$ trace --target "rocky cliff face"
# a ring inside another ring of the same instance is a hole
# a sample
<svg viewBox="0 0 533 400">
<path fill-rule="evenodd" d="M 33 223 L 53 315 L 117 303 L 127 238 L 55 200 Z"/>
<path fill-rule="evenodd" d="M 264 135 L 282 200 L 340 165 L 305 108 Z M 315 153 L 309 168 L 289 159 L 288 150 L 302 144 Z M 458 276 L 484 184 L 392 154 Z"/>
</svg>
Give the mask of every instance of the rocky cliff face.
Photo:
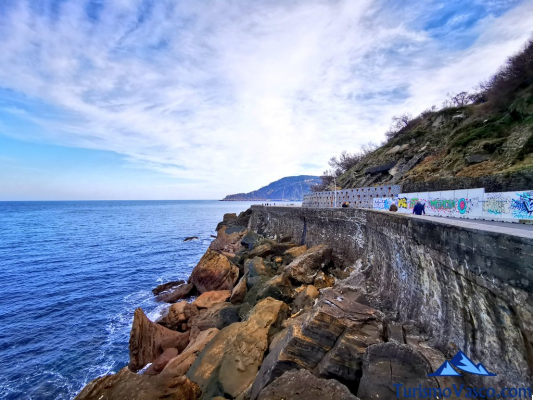
<svg viewBox="0 0 533 400">
<path fill-rule="evenodd" d="M 532 384 L 533 360 L 533 300 L 532 241 L 504 235 L 492 235 L 366 210 L 320 210 L 254 206 L 251 211 L 238 216 L 228 216 L 219 226 L 217 238 L 194 270 L 189 283 L 174 282 L 155 291 L 160 300 L 174 303 L 158 321 L 149 321 L 140 309 L 136 311 L 130 342 L 130 368 L 92 382 L 78 395 L 79 399 L 141 398 L 146 399 L 306 399 L 311 397 L 338 399 L 397 399 L 397 385 L 407 388 L 452 389 L 452 385 L 471 387 L 527 387 Z M 456 377 L 430 377 L 460 350 L 498 375 L 484 377 L 464 373 Z M 191 303 L 168 293 L 186 293 L 200 296 Z"/>
<path fill-rule="evenodd" d="M 396 184 L 402 184 L 404 192 L 415 192 L 483 187 L 488 191 L 500 191 L 523 190 L 533 187 L 533 111 L 530 94 L 523 99 L 516 100 L 521 104 L 525 103 L 518 113 L 515 109 L 500 113 L 488 112 L 484 104 L 472 105 L 424 113 L 385 144 L 369 154 L 336 180 L 342 188 L 349 188 Z"/>
</svg>

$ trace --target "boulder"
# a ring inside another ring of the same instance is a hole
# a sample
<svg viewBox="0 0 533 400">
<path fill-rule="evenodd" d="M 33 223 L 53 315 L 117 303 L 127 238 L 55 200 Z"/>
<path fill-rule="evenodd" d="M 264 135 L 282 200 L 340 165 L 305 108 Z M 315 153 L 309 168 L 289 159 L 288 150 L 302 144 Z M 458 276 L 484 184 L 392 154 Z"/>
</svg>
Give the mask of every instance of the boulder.
<svg viewBox="0 0 533 400">
<path fill-rule="evenodd" d="M 125 367 L 116 374 L 103 376 L 92 381 L 74 398 L 77 400 L 158 400 L 162 399 L 177 400 L 196 400 L 200 398 L 201 391 L 197 384 L 194 383 L 184 376 L 179 377 L 158 375 L 154 376 L 135 374 Z"/>
<path fill-rule="evenodd" d="M 185 301 L 181 301 L 170 306 L 165 315 L 164 315 L 155 322 L 161 325 L 172 330 L 183 331 L 187 331 L 187 323 L 190 318 L 198 314 L 198 310 L 197 307 Z"/>
<path fill-rule="evenodd" d="M 196 240 L 199 238 L 196 236 L 190 236 L 192 237 L 187 237 L 182 241 L 186 242 L 194 240 Z"/>
<path fill-rule="evenodd" d="M 330 287 L 334 287 L 333 286 L 335 282 L 335 278 L 332 276 L 328 275 L 321 271 L 319 271 L 314 280 L 314 285 L 317 289 L 321 289 Z"/>
<path fill-rule="evenodd" d="M 232 226 L 224 226 L 217 231 L 217 236 L 215 240 L 210 244 L 209 248 L 213 250 L 222 252 L 222 251 L 231 253 L 233 254 L 243 249 L 241 242 L 246 233 L 246 228 L 242 227 Z"/>
<path fill-rule="evenodd" d="M 153 362 L 144 372 L 145 375 L 157 375 L 163 370 L 170 360 L 178 356 L 179 351 L 175 348 L 169 348 L 164 350 L 164 352 L 153 361 Z"/>
<path fill-rule="evenodd" d="M 440 387 L 435 378 L 426 376 L 433 371 L 432 370 L 427 360 L 417 351 L 407 345 L 390 342 L 373 345 L 368 348 L 364 357 L 363 372 L 358 391 L 358 396 L 364 399 L 371 399 L 388 400 L 397 399 L 396 389 L 392 384 L 400 384 L 406 387 Z M 405 397 L 400 386 L 401 393 L 399 397 Z"/>
<path fill-rule="evenodd" d="M 291 261 L 296 258 L 304 254 L 308 249 L 307 245 L 303 245 L 301 246 L 293 247 L 285 251 L 283 255 L 285 259 L 291 259 L 288 261 Z"/>
<path fill-rule="evenodd" d="M 209 308 L 201 311 L 198 315 L 191 317 L 187 324 L 191 328 L 197 327 L 201 331 L 213 328 L 221 329 L 235 322 L 240 321 L 239 310 L 240 306 L 232 304 L 228 302 L 222 302 L 216 304 Z"/>
<path fill-rule="evenodd" d="M 312 283 L 318 272 L 328 264 L 331 262 L 331 248 L 325 245 L 319 245 L 311 248 L 295 259 L 288 265 L 286 266 L 285 270 L 291 278 L 298 282 L 310 284 Z"/>
<path fill-rule="evenodd" d="M 189 333 L 184 333 L 176 332 L 164 327 L 149 320 L 140 307 L 135 311 L 132 328 L 130 334 L 129 347 L 130 357 L 129 368 L 133 371 L 137 371 L 144 367 L 148 363 L 152 362 L 168 348 L 175 348 L 181 351 L 187 346 L 189 338 Z"/>
<path fill-rule="evenodd" d="M 258 291 L 257 296 L 257 300 L 260 300 L 269 297 L 286 302 L 287 303 L 292 301 L 294 297 L 294 293 L 292 289 L 292 286 L 287 274 L 281 274 L 273 277 L 263 284 Z"/>
<path fill-rule="evenodd" d="M 259 257 L 264 258 L 268 256 L 269 255 L 274 254 L 274 252 L 272 244 L 267 242 L 267 243 L 262 244 L 252 249 L 249 253 L 249 258 Z"/>
<path fill-rule="evenodd" d="M 164 376 L 172 376 L 177 377 L 185 375 L 200 353 L 208 343 L 210 341 L 215 337 L 219 330 L 215 328 L 211 328 L 204 331 L 200 332 L 198 336 L 193 340 L 191 342 L 183 352 L 168 362 L 161 373 Z"/>
<path fill-rule="evenodd" d="M 358 400 L 358 398 L 352 394 L 346 386 L 335 380 L 330 380 L 318 378 L 306 370 L 294 370 L 285 373 L 273 381 L 272 383 L 262 390 L 258 397 L 258 400 L 278 400 L 282 399 L 299 400 L 317 399 L 334 400 Z"/>
<path fill-rule="evenodd" d="M 223 221 L 222 221 L 217 224 L 216 231 L 220 230 L 222 227 L 226 226 L 231 223 L 236 221 L 237 220 L 237 216 L 236 213 L 225 213 L 223 217 Z"/>
<path fill-rule="evenodd" d="M 155 301 L 161 302 L 174 303 L 186 297 L 191 293 L 195 286 L 191 284 L 183 284 L 167 292 L 162 293 L 155 297 Z"/>
<path fill-rule="evenodd" d="M 247 289 L 251 288 L 255 285 L 260 282 L 264 283 L 264 282 L 268 281 L 271 277 L 275 275 L 275 272 L 273 271 L 264 264 L 263 259 L 259 257 L 254 258 L 245 261 L 244 266 L 244 274 L 247 275 Z"/>
<path fill-rule="evenodd" d="M 338 352 L 343 348 L 333 348 L 344 332 L 349 332 L 351 336 L 359 335 L 364 338 L 374 332 L 376 340 L 382 340 L 383 334 L 383 316 L 378 311 L 354 301 L 351 293 L 343 294 L 332 289 L 325 289 L 319 301 L 303 320 L 294 319 L 293 323 L 284 331 L 283 336 L 279 338 L 277 345 L 273 348 L 265 359 L 253 384 L 251 398 L 256 399 L 260 392 L 275 379 L 288 370 L 301 369 L 315 370 L 318 366 L 318 371 L 329 376 L 349 376 L 344 372 L 353 366 L 352 359 L 348 357 L 348 365 Z M 361 345 L 364 353 L 364 341 L 349 343 L 347 338 L 341 343 L 352 346 Z M 332 348 L 334 352 L 329 361 L 319 364 Z M 350 349 L 354 354 L 357 349 Z"/>
<path fill-rule="evenodd" d="M 247 277 L 245 274 L 240 280 L 234 288 L 231 294 L 230 301 L 233 304 L 239 304 L 243 302 L 246 295 L 247 289 Z"/>
<path fill-rule="evenodd" d="M 218 290 L 232 290 L 239 276 L 239 269 L 234 265 L 224 256 L 215 251 L 208 249 L 200 261 L 191 273 L 190 281 L 197 289 L 201 293 Z"/>
<path fill-rule="evenodd" d="M 253 249 L 254 246 L 262 237 L 256 233 L 252 231 L 250 231 L 242 238 L 241 243 L 245 248 L 249 250 Z"/>
<path fill-rule="evenodd" d="M 207 399 L 217 396 L 236 398 L 246 390 L 253 381 L 263 360 L 264 354 L 268 347 L 269 339 L 269 334 L 273 334 L 281 325 L 288 312 L 288 306 L 282 302 L 271 298 L 267 298 L 258 303 L 251 311 L 247 320 L 240 323 L 233 324 L 225 328 L 212 340 L 205 347 L 187 373 L 187 377 L 198 384 L 203 392 L 203 396 Z"/>
<path fill-rule="evenodd" d="M 192 302 L 192 305 L 200 309 L 203 308 L 209 308 L 215 304 L 227 301 L 230 297 L 232 292 L 228 290 L 223 290 L 219 291 L 214 291 L 206 292 L 202 294 Z"/>
<path fill-rule="evenodd" d="M 319 297 L 319 293 L 315 286 L 309 285 L 304 287 L 296 297 L 293 303 L 293 307 L 292 311 L 294 312 L 299 311 L 304 309 L 308 309 L 312 307 L 315 301 Z"/>
<path fill-rule="evenodd" d="M 179 281 L 173 281 L 159 285 L 156 288 L 152 289 L 152 294 L 157 295 L 163 292 L 185 283 L 185 281 L 181 280 L 177 280 Z"/>
</svg>

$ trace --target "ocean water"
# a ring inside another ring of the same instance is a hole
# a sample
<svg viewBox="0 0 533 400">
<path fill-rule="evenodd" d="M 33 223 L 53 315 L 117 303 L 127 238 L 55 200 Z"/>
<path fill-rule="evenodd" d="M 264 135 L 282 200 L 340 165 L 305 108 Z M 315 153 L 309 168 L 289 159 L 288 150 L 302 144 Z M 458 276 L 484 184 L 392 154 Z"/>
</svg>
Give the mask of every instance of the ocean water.
<svg viewBox="0 0 533 400">
<path fill-rule="evenodd" d="M 129 332 L 135 308 L 142 307 L 150 318 L 155 319 L 167 305 L 154 302 L 151 288 L 169 280 L 186 279 L 207 248 L 224 213 L 245 211 L 252 202 L 189 201 L 91 201 L 87 202 L 0 202 L 0 399 L 71 399 L 89 381 L 99 376 L 117 371 L 127 365 Z M 183 242 L 186 236 L 199 236 L 198 240 Z"/>
</svg>

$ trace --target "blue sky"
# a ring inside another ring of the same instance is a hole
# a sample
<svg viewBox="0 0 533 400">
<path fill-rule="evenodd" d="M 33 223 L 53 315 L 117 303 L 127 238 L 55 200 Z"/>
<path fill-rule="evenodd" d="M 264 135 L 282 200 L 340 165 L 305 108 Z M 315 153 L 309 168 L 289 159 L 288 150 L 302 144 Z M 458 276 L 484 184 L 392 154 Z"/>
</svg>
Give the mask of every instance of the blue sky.
<svg viewBox="0 0 533 400">
<path fill-rule="evenodd" d="M 508 56 L 519 50 L 532 33 L 533 2 L 514 0 L 387 1 L 373 0 L 237 1 L 103 0 L 79 1 L 59 0 L 2 0 L 0 8 L 0 200 L 121 199 L 216 199 L 231 193 L 251 191 L 287 175 L 319 174 L 326 168 L 328 159 L 344 150 L 355 151 L 363 144 L 382 141 L 392 116 L 406 111 L 416 114 L 433 105 L 440 105 L 447 93 L 468 90 L 495 72 Z"/>
</svg>

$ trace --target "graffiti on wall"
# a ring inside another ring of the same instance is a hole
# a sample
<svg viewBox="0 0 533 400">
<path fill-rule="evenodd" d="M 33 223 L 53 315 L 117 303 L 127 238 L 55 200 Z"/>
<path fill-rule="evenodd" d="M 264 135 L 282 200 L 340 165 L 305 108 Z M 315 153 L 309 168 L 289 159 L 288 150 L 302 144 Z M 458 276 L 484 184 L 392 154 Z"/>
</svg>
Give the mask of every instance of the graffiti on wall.
<svg viewBox="0 0 533 400">
<path fill-rule="evenodd" d="M 408 209 L 408 207 L 407 198 L 405 197 L 400 197 L 402 198 L 398 198 L 398 208 L 401 209 Z"/>
<path fill-rule="evenodd" d="M 533 219 L 533 192 L 525 192 L 523 193 L 517 193 L 516 198 L 512 198 L 510 207 L 514 218 L 525 219 Z"/>
<path fill-rule="evenodd" d="M 389 210 L 391 206 L 391 205 L 396 203 L 396 199 L 386 198 L 374 198 L 373 201 L 373 209 L 382 210 Z"/>
<path fill-rule="evenodd" d="M 510 214 L 511 210 L 512 198 L 506 193 L 490 193 L 485 196 L 483 203 L 483 213 L 490 215 L 499 216 L 506 214 Z"/>
</svg>

